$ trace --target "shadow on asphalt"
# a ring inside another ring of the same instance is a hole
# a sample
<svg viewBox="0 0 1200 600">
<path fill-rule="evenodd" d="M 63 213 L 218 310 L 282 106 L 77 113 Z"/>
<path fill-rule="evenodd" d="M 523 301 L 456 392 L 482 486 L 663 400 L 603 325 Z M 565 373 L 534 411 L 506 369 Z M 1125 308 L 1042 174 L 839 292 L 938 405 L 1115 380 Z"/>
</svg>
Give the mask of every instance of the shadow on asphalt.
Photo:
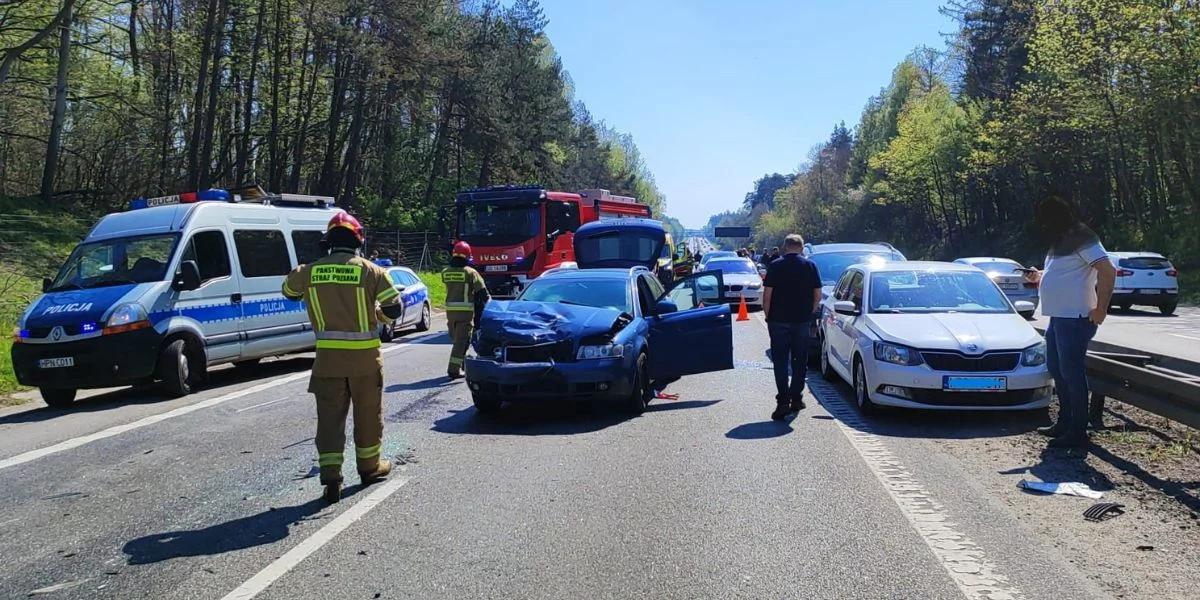
<svg viewBox="0 0 1200 600">
<path fill-rule="evenodd" d="M 122 550 L 128 557 L 127 563 L 131 565 L 145 565 L 178 558 L 215 555 L 276 542 L 285 538 L 290 534 L 290 527 L 326 509 L 328 505 L 319 497 L 302 504 L 285 507 L 273 508 L 256 514 L 193 530 L 182 530 L 148 535 L 127 542 Z M 365 489 L 361 484 L 344 488 L 342 497 L 344 501 Z"/>
<path fill-rule="evenodd" d="M 404 333 L 399 334 L 388 344 L 395 344 L 404 343 L 412 345 L 451 345 L 452 341 L 446 331 L 435 332 L 418 332 L 411 330 Z M 408 339 L 418 335 L 427 335 L 433 333 L 437 334 L 431 338 L 415 341 Z"/>
<path fill-rule="evenodd" d="M 0 416 L 0 425 L 7 424 L 42 422 L 70 414 L 106 411 L 130 405 L 157 403 L 167 399 L 154 385 L 123 388 L 106 393 L 79 399 L 68 408 L 53 408 L 46 406 Z M 202 386 L 201 391 L 216 393 L 211 395 L 220 395 L 223 387 L 232 386 L 296 372 L 311 369 L 313 361 L 312 357 L 298 356 L 267 362 L 251 367 L 236 368 L 230 367 L 219 368 L 209 373 L 209 381 Z"/>
<path fill-rule="evenodd" d="M 793 429 L 790 424 L 791 419 L 783 421 L 770 420 L 740 425 L 726 433 L 725 437 L 732 439 L 745 440 L 767 439 L 779 437 L 791 433 Z"/>
<path fill-rule="evenodd" d="M 434 422 L 432 431 L 451 434 L 501 435 L 537 436 L 542 435 L 569 435 L 599 431 L 635 418 L 624 412 L 616 403 L 594 402 L 565 402 L 553 400 L 506 403 L 497 414 L 481 415 L 473 406 L 459 410 L 451 410 L 448 415 Z M 698 401 L 653 401 L 646 409 L 646 414 L 708 407 L 721 401 L 717 400 Z"/>
<path fill-rule="evenodd" d="M 452 387 L 457 383 L 450 379 L 446 375 L 430 378 L 419 381 L 389 385 L 385 388 L 385 392 L 393 392 L 419 390 L 431 390 Z"/>
</svg>

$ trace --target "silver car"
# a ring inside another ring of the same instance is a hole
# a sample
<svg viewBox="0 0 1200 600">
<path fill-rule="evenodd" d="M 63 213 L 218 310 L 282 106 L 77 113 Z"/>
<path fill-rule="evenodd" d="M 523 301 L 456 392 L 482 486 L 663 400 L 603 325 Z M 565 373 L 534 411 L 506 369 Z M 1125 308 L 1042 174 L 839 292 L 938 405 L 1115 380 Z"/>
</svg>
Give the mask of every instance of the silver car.
<svg viewBox="0 0 1200 600">
<path fill-rule="evenodd" d="M 976 267 L 985 272 L 1012 302 L 1023 301 L 1030 302 L 1035 309 L 1021 312 L 1022 317 L 1032 318 L 1039 303 L 1039 284 L 1024 281 L 1023 274 L 1025 267 L 1013 259 L 994 257 L 970 257 L 957 259 L 953 262 Z"/>
</svg>

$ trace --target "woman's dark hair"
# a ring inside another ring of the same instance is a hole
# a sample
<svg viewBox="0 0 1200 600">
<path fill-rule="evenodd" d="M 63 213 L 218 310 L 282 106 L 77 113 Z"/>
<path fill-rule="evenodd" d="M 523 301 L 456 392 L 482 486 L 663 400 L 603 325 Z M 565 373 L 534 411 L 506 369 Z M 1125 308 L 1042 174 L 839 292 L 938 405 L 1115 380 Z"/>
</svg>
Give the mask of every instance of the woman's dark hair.
<svg viewBox="0 0 1200 600">
<path fill-rule="evenodd" d="M 1072 253 L 1087 244 L 1095 241 L 1097 237 L 1080 219 L 1078 211 L 1071 203 L 1059 196 L 1049 196 L 1036 205 L 1034 224 L 1036 235 L 1043 246 L 1048 248 L 1051 255 L 1060 256 Z"/>
</svg>

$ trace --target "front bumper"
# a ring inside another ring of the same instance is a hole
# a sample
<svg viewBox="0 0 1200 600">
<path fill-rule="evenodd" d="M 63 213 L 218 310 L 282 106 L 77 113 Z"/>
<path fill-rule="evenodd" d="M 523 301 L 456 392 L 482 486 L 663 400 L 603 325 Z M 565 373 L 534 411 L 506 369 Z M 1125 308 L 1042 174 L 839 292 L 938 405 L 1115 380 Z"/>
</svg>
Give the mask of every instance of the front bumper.
<svg viewBox="0 0 1200 600">
<path fill-rule="evenodd" d="M 756 290 L 745 288 L 739 291 L 725 290 L 725 298 L 732 304 L 740 304 L 741 298 L 745 298 L 746 303 L 750 305 L 761 306 L 763 293 L 761 288 Z"/>
<path fill-rule="evenodd" d="M 633 366 L 626 358 L 581 360 L 573 362 L 561 362 L 505 363 L 473 356 L 465 361 L 465 369 L 468 386 L 475 393 L 496 395 L 506 400 L 542 398 L 609 397 L 613 398 L 627 396 L 632 390 Z"/>
<path fill-rule="evenodd" d="M 1158 293 L 1145 293 L 1141 289 L 1137 290 L 1128 289 L 1124 290 L 1118 289 L 1113 292 L 1110 303 L 1114 305 L 1128 304 L 1139 305 L 1151 305 L 1156 306 L 1166 304 L 1172 304 L 1177 303 L 1178 293 L 1178 288 L 1174 289 L 1165 289 Z"/>
<path fill-rule="evenodd" d="M 61 343 L 17 343 L 12 346 L 13 367 L 19 383 L 26 386 L 62 389 L 82 389 L 121 386 L 141 381 L 153 375 L 157 361 L 162 336 L 151 327 L 140 330 Z M 38 366 L 39 359 L 72 357 L 75 366 L 43 369 Z"/>
<path fill-rule="evenodd" d="M 910 366 L 895 365 L 874 360 L 867 360 L 865 366 L 871 401 L 880 405 L 914 409 L 1008 411 L 1040 409 L 1048 406 L 1051 398 L 1052 380 L 1045 367 L 1019 367 L 1012 371 L 999 373 L 935 371 L 926 365 Z M 1008 392 L 949 392 L 942 389 L 943 378 L 947 375 L 956 376 L 1001 376 L 1006 377 Z M 885 385 L 903 388 L 908 392 L 909 398 L 881 392 Z"/>
</svg>

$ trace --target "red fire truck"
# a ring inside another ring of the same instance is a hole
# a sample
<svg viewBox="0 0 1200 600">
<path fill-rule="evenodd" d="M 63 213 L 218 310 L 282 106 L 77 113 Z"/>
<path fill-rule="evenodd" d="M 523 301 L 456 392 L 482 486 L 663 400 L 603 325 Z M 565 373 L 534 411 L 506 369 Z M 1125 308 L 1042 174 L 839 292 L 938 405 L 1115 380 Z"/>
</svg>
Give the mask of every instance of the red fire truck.
<svg viewBox="0 0 1200 600">
<path fill-rule="evenodd" d="M 576 193 L 551 191 L 539 186 L 495 186 L 486 188 L 464 190 L 456 195 L 454 210 L 454 237 L 472 245 L 475 266 L 484 277 L 490 292 L 497 297 L 512 297 L 521 291 L 527 282 L 555 265 L 574 260 L 572 241 L 574 231 L 583 223 L 609 218 L 650 216 L 650 208 L 631 197 L 613 195 L 606 190 L 588 189 Z"/>
</svg>

